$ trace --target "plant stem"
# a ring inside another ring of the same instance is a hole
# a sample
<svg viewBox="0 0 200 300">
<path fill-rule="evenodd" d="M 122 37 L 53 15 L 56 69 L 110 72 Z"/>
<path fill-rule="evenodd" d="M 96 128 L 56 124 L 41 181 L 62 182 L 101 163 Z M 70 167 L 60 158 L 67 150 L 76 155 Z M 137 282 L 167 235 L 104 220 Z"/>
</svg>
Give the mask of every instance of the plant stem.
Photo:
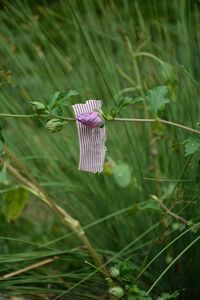
<svg viewBox="0 0 200 300">
<path fill-rule="evenodd" d="M 23 175 L 14 167 L 9 164 L 7 166 L 7 171 L 14 177 L 26 186 L 29 190 L 53 209 L 53 210 L 60 218 L 65 225 L 72 230 L 85 247 L 92 258 L 93 258 L 94 262 L 98 268 L 102 268 L 103 264 L 100 257 L 90 242 L 85 233 L 78 220 L 75 219 L 70 215 L 53 200 L 39 184 L 37 181 L 21 162 L 16 158 L 12 152 L 5 147 L 5 151 L 9 158 L 13 160 L 24 175 Z M 4 159 L 1 159 L 0 163 L 4 163 Z M 106 268 L 103 268 L 104 272 L 107 274 Z"/>
<path fill-rule="evenodd" d="M 49 117 L 54 118 L 56 118 L 64 120 L 73 121 L 75 121 L 75 118 L 70 117 L 66 117 L 54 115 L 44 115 L 32 114 L 22 115 L 16 114 L 0 113 L 0 118 L 10 117 L 13 118 L 51 118 Z"/>
<path fill-rule="evenodd" d="M 183 223 L 187 225 L 189 225 L 189 222 L 185 219 L 171 211 L 161 200 L 156 197 L 152 197 L 155 201 L 159 203 L 160 207 L 168 214 L 174 218 L 178 221 Z"/>
<path fill-rule="evenodd" d="M 37 117 L 38 119 L 38 115 L 36 114 L 23 115 L 15 114 L 4 113 L 0 113 L 0 119 L 2 117 L 6 117 L 21 118 L 33 118 Z"/>
<path fill-rule="evenodd" d="M 194 129 L 190 127 L 170 121 L 169 121 L 162 119 L 157 119 L 139 118 L 115 118 L 111 120 L 107 120 L 108 122 L 112 121 L 131 122 L 136 122 L 155 123 L 161 123 L 172 126 L 176 127 L 189 131 L 193 133 L 200 134 L 200 130 Z M 48 118 L 51 116 L 47 115 L 46 116 L 42 115 L 40 116 L 35 114 L 25 115 L 19 115 L 3 113 L 0 113 L 0 118 L 3 117 L 23 118 Z M 76 119 L 72 117 L 67 117 L 59 116 L 55 115 L 54 117 L 53 115 L 50 117 L 55 118 L 56 118 L 68 121 L 76 121 Z"/>
<path fill-rule="evenodd" d="M 53 114 L 51 117 L 53 118 L 57 118 L 63 120 L 72 121 L 76 121 L 76 119 L 71 117 L 67 117 L 59 116 L 55 115 L 54 117 Z"/>
<path fill-rule="evenodd" d="M 198 134 L 200 134 L 200 131 L 186 126 L 181 124 L 176 123 L 174 122 L 161 119 L 146 119 L 145 117 L 145 119 L 125 118 L 116 118 L 110 121 L 114 121 L 131 122 L 140 122 L 153 123 L 157 123 L 155 122 L 160 123 L 166 124 L 172 126 L 173 126 L 184 129 L 185 130 Z"/>
<path fill-rule="evenodd" d="M 161 64 L 165 63 L 164 62 L 164 61 L 152 54 L 147 52 L 137 52 L 133 54 L 135 56 L 133 57 L 145 56 L 153 59 Z"/>
<path fill-rule="evenodd" d="M 3 280 L 11 278 L 11 277 L 19 275 L 30 270 L 32 270 L 40 267 L 50 263 L 54 261 L 55 261 L 56 258 L 48 258 L 50 259 L 46 259 L 42 261 L 32 264 L 21 269 L 19 269 L 13 272 L 9 273 L 6 274 L 0 277 L 0 280 Z"/>
</svg>

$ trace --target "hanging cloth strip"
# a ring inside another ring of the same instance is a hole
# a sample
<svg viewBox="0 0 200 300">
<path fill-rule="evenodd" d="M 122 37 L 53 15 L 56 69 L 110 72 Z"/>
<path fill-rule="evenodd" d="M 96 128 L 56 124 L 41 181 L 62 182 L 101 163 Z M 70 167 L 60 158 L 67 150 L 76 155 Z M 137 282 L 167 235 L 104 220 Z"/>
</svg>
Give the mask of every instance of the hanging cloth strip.
<svg viewBox="0 0 200 300">
<path fill-rule="evenodd" d="M 106 146 L 105 148 L 106 135 L 105 126 L 98 128 L 89 128 L 88 126 L 84 125 L 80 122 L 77 119 L 80 115 L 87 113 L 91 113 L 95 111 L 99 111 L 102 105 L 102 100 L 89 100 L 84 104 L 76 104 L 72 106 L 76 117 L 76 122 L 78 131 L 79 143 L 80 150 L 79 163 L 79 170 L 91 172 L 95 173 L 99 173 L 103 171 L 103 166 L 105 158 Z"/>
</svg>

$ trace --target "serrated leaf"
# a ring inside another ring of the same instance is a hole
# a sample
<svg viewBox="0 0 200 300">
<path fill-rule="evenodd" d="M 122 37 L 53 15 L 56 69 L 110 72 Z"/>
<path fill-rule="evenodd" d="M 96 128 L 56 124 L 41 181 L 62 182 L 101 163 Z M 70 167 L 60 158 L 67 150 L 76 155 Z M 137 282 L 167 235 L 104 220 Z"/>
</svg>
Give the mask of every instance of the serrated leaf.
<svg viewBox="0 0 200 300">
<path fill-rule="evenodd" d="M 200 150 L 200 137 L 196 136 L 193 136 L 188 138 L 185 144 L 185 156 L 187 156 L 193 154 L 198 151 Z"/>
<path fill-rule="evenodd" d="M 115 118 L 120 112 L 121 111 L 119 107 L 114 107 L 116 108 L 112 108 L 110 112 L 110 116 L 113 118 Z"/>
<path fill-rule="evenodd" d="M 125 281 L 132 281 L 137 271 L 137 266 L 127 260 L 125 260 L 125 261 L 118 264 L 117 269 L 118 269 L 120 274 L 119 273 L 120 279 L 121 279 Z"/>
<path fill-rule="evenodd" d="M 68 105 L 67 100 L 70 97 L 75 96 L 80 94 L 78 92 L 74 90 L 71 90 L 66 92 L 61 92 L 57 91 L 53 94 L 50 100 L 50 102 L 48 106 L 49 109 L 52 110 L 58 107 L 63 106 L 64 106 Z"/>
<path fill-rule="evenodd" d="M 147 92 L 146 99 L 150 106 L 151 110 L 155 116 L 159 114 L 159 112 L 163 111 L 166 104 L 170 102 L 168 98 L 167 97 L 168 91 L 167 86 L 157 86 Z"/>
<path fill-rule="evenodd" d="M 120 101 L 118 105 L 118 107 L 123 108 L 129 105 L 130 105 L 140 102 L 144 101 L 144 98 L 140 97 L 130 98 L 131 97 L 126 97 Z"/>
<path fill-rule="evenodd" d="M 139 102 L 144 101 L 144 98 L 140 97 L 130 98 L 131 97 L 126 97 L 122 99 L 121 99 L 117 106 L 111 109 L 110 113 L 111 117 L 115 118 L 121 111 L 121 110 L 129 105 L 132 105 Z"/>
<path fill-rule="evenodd" d="M 29 197 L 29 192 L 22 187 L 19 187 L 19 188 L 5 192 L 3 196 L 2 211 L 6 217 L 7 221 L 10 222 L 10 221 L 14 221 L 18 218 L 22 211 L 28 201 Z"/>
<path fill-rule="evenodd" d="M 113 169 L 113 175 L 116 182 L 120 187 L 124 187 L 128 186 L 131 181 L 131 172 L 130 168 L 128 164 L 118 164 L 120 165 L 115 165 Z"/>
<path fill-rule="evenodd" d="M 67 98 L 72 97 L 70 96 L 75 96 L 79 95 L 79 92 L 78 92 L 74 90 L 70 90 L 67 94 Z"/>
<path fill-rule="evenodd" d="M 58 106 L 59 106 L 59 99 L 62 99 L 64 95 L 61 94 L 64 94 L 58 91 L 55 91 L 57 92 L 53 92 L 55 93 L 51 96 L 49 105 L 48 106 L 49 109 L 52 110 Z"/>
</svg>

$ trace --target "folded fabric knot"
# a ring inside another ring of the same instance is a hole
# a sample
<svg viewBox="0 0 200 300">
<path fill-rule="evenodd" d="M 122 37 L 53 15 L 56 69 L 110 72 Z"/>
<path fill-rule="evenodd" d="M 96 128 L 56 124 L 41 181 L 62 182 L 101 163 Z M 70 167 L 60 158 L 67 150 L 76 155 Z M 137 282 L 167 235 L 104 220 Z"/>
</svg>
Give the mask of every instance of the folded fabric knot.
<svg viewBox="0 0 200 300">
<path fill-rule="evenodd" d="M 72 106 L 75 114 L 79 140 L 80 155 L 79 158 L 79 170 L 91 172 L 95 173 L 99 173 L 103 171 L 103 166 L 105 158 L 106 146 L 105 148 L 106 134 L 104 123 L 104 120 L 99 116 L 99 112 L 102 104 L 102 100 L 89 100 L 84 104 L 76 104 Z"/>
<path fill-rule="evenodd" d="M 81 114 L 76 117 L 76 121 L 77 120 L 84 125 L 90 128 L 95 128 L 100 127 L 104 125 L 104 120 L 99 116 L 99 112 L 95 111 L 91 111 L 93 112 L 83 113 Z"/>
</svg>

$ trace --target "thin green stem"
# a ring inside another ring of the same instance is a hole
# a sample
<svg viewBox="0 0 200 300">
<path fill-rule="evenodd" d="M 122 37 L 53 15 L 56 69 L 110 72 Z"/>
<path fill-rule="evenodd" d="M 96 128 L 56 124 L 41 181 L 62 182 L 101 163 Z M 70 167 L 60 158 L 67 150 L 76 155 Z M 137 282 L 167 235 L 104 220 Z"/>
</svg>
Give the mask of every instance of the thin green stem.
<svg viewBox="0 0 200 300">
<path fill-rule="evenodd" d="M 56 116 L 51 115 L 52 118 L 57 118 L 62 120 L 71 121 L 76 121 L 76 119 L 72 117 L 66 117 L 60 116 L 54 115 Z"/>
<path fill-rule="evenodd" d="M 160 275 L 155 281 L 149 289 L 146 294 L 146 295 L 150 295 L 149 294 L 155 286 L 161 279 L 165 274 L 174 264 L 181 256 L 185 254 L 185 252 L 191 248 L 200 238 L 200 236 L 199 236 L 195 239 L 189 244 L 188 245 L 184 250 L 180 252 L 168 266 Z"/>
<path fill-rule="evenodd" d="M 62 120 L 75 121 L 75 118 L 70 117 L 66 117 L 54 115 L 46 115 L 30 114 L 25 115 L 23 114 L 24 115 L 14 114 L 4 113 L 0 113 L 0 118 L 8 117 L 15 118 L 51 118 L 49 117 L 53 118 L 57 118 Z"/>
<path fill-rule="evenodd" d="M 162 64 L 165 62 L 163 61 L 159 58 L 152 54 L 147 52 L 139 52 L 132 54 L 135 56 L 133 57 L 145 56 L 151 58 L 155 60 L 161 64 Z"/>
<path fill-rule="evenodd" d="M 166 124 L 172 126 L 173 126 L 184 129 L 185 130 L 198 134 L 200 134 L 200 131 L 186 126 L 181 124 L 176 123 L 174 122 L 161 119 L 137 119 L 133 118 L 135 119 L 129 118 L 131 119 L 127 118 L 116 118 L 112 120 L 114 121 L 131 122 L 140 122 L 153 123 L 157 123 L 155 122 Z"/>
<path fill-rule="evenodd" d="M 21 118 L 34 118 L 39 116 L 36 114 L 22 115 L 14 114 L 4 113 L 0 113 L 0 119 L 2 117 L 6 117 Z"/>
<path fill-rule="evenodd" d="M 137 276 L 135 280 L 137 280 L 145 271 L 160 255 L 174 243 L 183 236 L 190 231 L 196 227 L 200 225 L 198 224 L 200 223 L 196 224 L 186 230 L 175 238 L 168 244 L 159 252 L 157 253 L 155 257 L 153 257 L 153 259 L 149 261 L 147 265 L 143 268 Z"/>
<path fill-rule="evenodd" d="M 184 125 L 162 119 L 153 119 L 143 118 L 145 119 L 137 118 L 116 118 L 107 121 L 112 121 L 131 122 L 136 122 L 155 123 L 161 123 L 172 126 L 184 129 L 193 133 L 200 134 L 200 131 L 196 129 L 191 128 Z M 57 118 L 62 120 L 71 121 L 75 121 L 76 119 L 72 117 L 66 117 L 54 115 L 40 115 L 34 114 L 24 115 L 12 114 L 4 113 L 0 113 L 0 118 L 3 117 L 23 118 L 50 118 L 48 117 Z"/>
</svg>

